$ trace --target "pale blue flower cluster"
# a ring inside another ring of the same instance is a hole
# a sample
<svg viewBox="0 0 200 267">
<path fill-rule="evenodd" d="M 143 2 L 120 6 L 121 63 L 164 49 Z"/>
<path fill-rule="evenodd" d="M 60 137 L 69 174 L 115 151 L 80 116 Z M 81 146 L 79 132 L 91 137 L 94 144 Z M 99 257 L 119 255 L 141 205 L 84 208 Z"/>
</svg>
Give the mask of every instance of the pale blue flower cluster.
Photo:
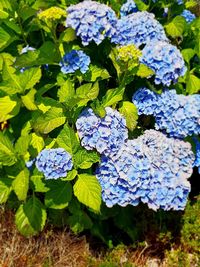
<svg viewBox="0 0 200 267">
<path fill-rule="evenodd" d="M 127 0 L 127 2 L 122 5 L 120 9 L 120 13 L 121 17 L 126 16 L 130 14 L 138 11 L 138 9 L 134 1 L 132 0 Z"/>
<path fill-rule="evenodd" d="M 113 35 L 111 39 L 112 42 L 118 45 L 124 45 L 133 44 L 137 46 L 138 47 L 143 44 L 146 44 L 153 41 L 160 41 L 158 40 L 168 41 L 163 27 L 155 18 L 154 14 L 143 11 L 144 12 L 139 12 L 133 13 L 127 16 L 125 16 L 118 20 L 117 24 L 116 25 L 116 31 Z"/>
<path fill-rule="evenodd" d="M 177 0 L 177 4 L 180 5 L 184 4 L 184 1 L 182 0 Z"/>
<path fill-rule="evenodd" d="M 194 14 L 189 10 L 185 9 L 182 13 L 181 16 L 184 17 L 187 23 L 191 23 L 196 17 L 195 14 Z"/>
<path fill-rule="evenodd" d="M 80 36 L 83 45 L 88 45 L 93 40 L 96 44 L 100 44 L 106 37 L 111 37 L 114 33 L 115 30 L 114 27 L 117 21 L 117 18 L 115 13 L 111 8 L 104 4 L 99 3 L 94 1 L 84 1 L 82 2 L 71 6 L 67 8 L 67 14 L 68 12 L 66 23 L 66 27 L 72 27 L 76 32 L 76 36 Z"/>
<path fill-rule="evenodd" d="M 158 104 L 159 95 L 150 90 L 146 88 L 139 88 L 135 93 L 132 98 L 133 103 L 137 106 L 138 114 L 139 115 L 145 114 L 146 115 L 154 115 L 157 108 Z"/>
<path fill-rule="evenodd" d="M 40 152 L 36 159 L 36 166 L 39 171 L 43 173 L 46 179 L 56 179 L 67 176 L 67 172 L 72 169 L 73 166 L 72 159 L 71 155 L 62 148 L 57 148 L 53 149 L 45 149 Z"/>
<path fill-rule="evenodd" d="M 102 197 L 107 206 L 111 207 L 117 204 L 121 206 L 125 206 L 129 204 L 134 206 L 138 205 L 140 201 L 147 204 L 149 208 L 156 210 L 160 208 L 166 210 L 183 210 L 186 204 L 188 195 L 190 191 L 190 183 L 186 180 L 192 175 L 192 168 L 194 160 L 194 155 L 191 149 L 191 145 L 187 142 L 167 137 L 162 133 L 154 130 L 147 130 L 144 134 L 134 140 L 128 140 L 117 153 L 108 157 L 103 156 L 96 174 L 102 188 Z"/>
<path fill-rule="evenodd" d="M 144 64 L 150 68 L 155 72 L 155 84 L 161 84 L 161 83 L 166 86 L 170 86 L 172 82 L 173 83 L 176 83 L 179 77 L 184 75 L 186 72 L 186 67 L 182 56 L 181 53 L 176 46 L 173 45 L 166 42 L 160 41 L 156 42 L 152 42 L 147 45 L 144 47 L 142 57 L 140 58 L 140 62 Z"/>
<path fill-rule="evenodd" d="M 141 88 L 133 96 L 133 102 L 137 107 L 140 113 L 138 114 L 153 115 L 155 118 L 155 129 L 163 130 L 171 136 L 179 138 L 184 138 L 188 136 L 196 135 L 200 134 L 200 95 L 196 94 L 187 96 L 183 95 L 178 95 L 175 90 L 164 90 L 162 94 L 159 95 L 145 88 Z"/>
<path fill-rule="evenodd" d="M 99 116 L 95 115 L 92 109 L 88 108 L 83 111 L 80 115 L 76 123 L 76 126 L 79 137 L 80 137 L 82 146 L 86 148 L 87 150 L 91 150 L 96 149 L 100 154 L 109 155 L 110 153 L 114 153 L 118 151 L 118 150 L 123 144 L 128 137 L 128 131 L 126 127 L 126 122 L 123 116 L 117 111 L 109 107 L 106 107 L 106 114 L 104 118 L 100 118 Z"/>
<path fill-rule="evenodd" d="M 196 138 L 194 138 L 194 140 L 196 147 L 196 154 L 195 152 L 196 158 L 195 159 L 194 166 L 198 168 L 199 175 L 200 173 L 200 141 Z"/>
<path fill-rule="evenodd" d="M 81 73 L 86 73 L 89 68 L 90 61 L 90 57 L 87 55 L 81 50 L 72 50 L 68 53 L 66 53 L 59 64 L 61 67 L 61 71 L 65 74 L 69 73 L 73 73 L 77 71 L 78 70 L 80 70 Z"/>
</svg>

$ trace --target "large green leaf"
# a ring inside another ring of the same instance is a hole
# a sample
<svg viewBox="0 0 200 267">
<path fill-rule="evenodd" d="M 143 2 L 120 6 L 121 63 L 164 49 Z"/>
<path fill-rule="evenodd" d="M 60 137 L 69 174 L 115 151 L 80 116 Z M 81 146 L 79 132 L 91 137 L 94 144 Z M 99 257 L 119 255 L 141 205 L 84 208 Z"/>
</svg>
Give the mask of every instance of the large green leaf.
<svg viewBox="0 0 200 267">
<path fill-rule="evenodd" d="M 187 81 L 186 88 L 187 93 L 192 94 L 194 94 L 200 92 L 200 79 L 198 77 L 191 73 L 189 73 L 187 77 Z"/>
<path fill-rule="evenodd" d="M 24 168 L 26 169 L 23 170 L 17 175 L 12 184 L 13 189 L 17 196 L 20 201 L 21 201 L 26 199 L 29 186 L 29 173 L 28 169 Z"/>
<path fill-rule="evenodd" d="M 67 222 L 69 225 L 71 230 L 76 234 L 80 233 L 81 232 L 86 229 L 90 229 L 91 228 L 93 224 L 92 221 L 88 215 L 83 211 L 80 211 L 75 214 L 72 215 L 67 218 Z"/>
<path fill-rule="evenodd" d="M 8 178 L 1 178 L 0 181 L 0 204 L 5 203 L 7 200 L 11 191 L 12 191 L 12 189 L 11 185 L 13 180 Z"/>
<path fill-rule="evenodd" d="M 45 113 L 41 115 L 34 121 L 33 126 L 33 127 L 35 130 L 44 134 L 47 134 L 56 128 L 64 124 L 66 119 L 66 118 L 63 113 L 63 110 L 60 108 L 52 107 Z"/>
<path fill-rule="evenodd" d="M 81 150 L 78 150 L 74 157 L 75 167 L 77 168 L 86 169 L 90 168 L 93 164 L 99 162 L 100 160 L 100 159 L 99 155 L 95 152 L 88 151 L 84 149 L 79 149 Z"/>
<path fill-rule="evenodd" d="M 43 138 L 39 135 L 35 133 L 32 133 L 31 136 L 31 141 L 30 145 L 32 146 L 34 150 L 36 150 L 37 155 L 44 147 L 45 145 Z"/>
<path fill-rule="evenodd" d="M 17 154 L 23 156 L 27 153 L 31 139 L 31 136 L 29 135 L 25 135 L 27 136 L 20 136 L 17 141 L 15 145 L 15 150 Z"/>
<path fill-rule="evenodd" d="M 176 16 L 170 23 L 165 26 L 167 32 L 169 36 L 174 37 L 172 38 L 180 37 L 182 36 L 187 24 L 186 23 L 185 19 L 181 16 Z"/>
<path fill-rule="evenodd" d="M 17 115 L 19 111 L 20 107 L 20 103 L 18 98 L 14 97 L 6 96 L 0 98 L 0 122 L 1 122 L 5 121 Z"/>
<path fill-rule="evenodd" d="M 102 99 L 102 106 L 105 107 L 110 106 L 117 103 L 123 99 L 124 90 L 126 89 L 122 88 L 118 88 L 116 89 L 109 89 L 106 93 L 106 94 Z"/>
<path fill-rule="evenodd" d="M 192 57 L 193 58 L 195 54 L 195 51 L 194 50 L 190 48 L 185 48 L 187 49 L 183 49 L 181 52 L 185 61 L 189 64 Z"/>
<path fill-rule="evenodd" d="M 46 216 L 46 211 L 43 205 L 38 198 L 34 197 L 32 197 L 24 204 L 20 205 L 20 206 L 16 213 L 15 217 L 15 221 L 17 228 L 21 234 L 27 237 L 31 236 L 36 234 L 43 229 L 45 224 L 47 215 Z"/>
<path fill-rule="evenodd" d="M 48 208 L 59 209 L 63 209 L 68 206 L 70 199 L 71 201 L 72 195 L 72 187 L 70 183 L 65 181 L 59 180 L 55 181 L 52 181 L 52 183 L 48 183 L 47 185 L 49 188 L 45 195 L 45 204 Z"/>
<path fill-rule="evenodd" d="M 97 179 L 94 175 L 84 174 L 80 174 L 78 177 L 78 179 L 75 184 L 73 188 L 74 190 L 74 194 L 78 199 L 79 201 L 90 208 L 94 211 L 96 212 L 100 212 L 101 200 L 101 187 Z"/>
<path fill-rule="evenodd" d="M 77 88 L 76 93 L 77 97 L 81 99 L 80 100 L 78 104 L 78 106 L 82 106 L 86 105 L 88 101 L 93 100 L 97 98 L 99 93 L 99 86 L 98 82 L 95 82 L 94 85 L 92 83 L 88 83 L 81 86 Z"/>
<path fill-rule="evenodd" d="M 107 70 L 99 67 L 95 65 L 90 64 L 89 71 L 88 70 L 84 77 L 87 81 L 95 82 L 97 79 L 100 80 L 108 79 L 110 76 Z"/>
<path fill-rule="evenodd" d="M 15 155 L 15 152 L 11 142 L 8 137 L 1 132 L 0 133 L 0 163 L 2 163 L 4 165 L 10 166 L 16 163 L 17 159 Z"/>
<path fill-rule="evenodd" d="M 37 91 L 33 88 L 26 94 L 27 95 L 21 96 L 21 98 L 22 102 L 27 109 L 32 111 L 33 110 L 37 110 L 37 105 L 35 103 L 35 95 Z"/>
<path fill-rule="evenodd" d="M 73 83 L 72 83 L 69 79 L 65 81 L 58 90 L 58 94 L 59 102 L 63 103 L 67 101 L 69 101 L 70 104 L 70 99 L 75 96 L 75 92 Z"/>
<path fill-rule="evenodd" d="M 34 67 L 30 68 L 21 73 L 20 73 L 19 77 L 20 79 L 20 83 L 23 88 L 23 91 L 27 90 L 25 89 L 30 89 L 34 87 L 36 83 L 38 83 L 40 80 L 42 74 L 41 73 L 41 69 L 38 67 Z"/>
<path fill-rule="evenodd" d="M 119 110 L 124 116 L 126 120 L 126 124 L 128 129 L 132 131 L 136 127 L 137 123 L 138 115 L 136 106 L 132 103 L 128 101 L 123 101 L 121 106 Z"/>
<path fill-rule="evenodd" d="M 59 147 L 61 147 L 63 148 L 73 156 L 78 150 L 80 147 L 79 141 L 78 140 L 73 129 L 67 124 L 65 124 L 63 129 L 58 136 L 56 140 L 57 144 L 58 142 Z"/>
</svg>

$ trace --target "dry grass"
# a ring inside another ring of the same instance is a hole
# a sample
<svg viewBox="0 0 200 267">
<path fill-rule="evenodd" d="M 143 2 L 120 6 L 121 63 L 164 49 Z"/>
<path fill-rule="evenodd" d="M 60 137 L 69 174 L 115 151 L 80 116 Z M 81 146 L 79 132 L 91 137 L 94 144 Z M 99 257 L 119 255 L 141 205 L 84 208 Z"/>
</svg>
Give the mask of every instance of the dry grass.
<svg viewBox="0 0 200 267">
<path fill-rule="evenodd" d="M 39 235 L 31 238 L 25 238 L 19 234 L 14 224 L 14 216 L 12 211 L 5 211 L 0 208 L 0 267 L 180 267 L 197 267 L 199 261 L 191 254 L 189 258 L 185 260 L 182 259 L 183 256 L 181 251 L 169 251 L 169 257 L 164 259 L 159 254 L 162 245 L 157 242 L 149 244 L 145 242 L 142 246 L 138 246 L 137 249 L 129 248 L 123 245 L 119 246 L 113 250 L 97 249 L 99 250 L 91 250 L 85 236 L 78 237 L 74 235 L 66 229 L 62 229 L 48 228 Z M 184 264 L 187 260 L 188 264 Z"/>
<path fill-rule="evenodd" d="M 0 216 L 0 267 L 48 267 L 52 266 L 59 267 L 70 267 L 81 266 L 79 267 L 87 266 L 87 261 L 90 256 L 89 247 L 84 237 L 79 238 L 73 235 L 67 230 L 62 230 L 62 231 L 50 229 L 46 229 L 43 233 L 36 237 L 33 237 L 28 239 L 20 235 L 14 225 L 14 217 L 12 212 L 8 211 L 5 212 L 1 211 Z"/>
</svg>

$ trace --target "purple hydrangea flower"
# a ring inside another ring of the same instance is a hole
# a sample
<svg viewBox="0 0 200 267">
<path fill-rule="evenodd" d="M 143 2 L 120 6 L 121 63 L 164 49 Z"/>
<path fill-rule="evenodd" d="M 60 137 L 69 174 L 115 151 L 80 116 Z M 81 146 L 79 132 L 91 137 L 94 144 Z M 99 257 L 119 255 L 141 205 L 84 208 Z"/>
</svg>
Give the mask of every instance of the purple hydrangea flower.
<svg viewBox="0 0 200 267">
<path fill-rule="evenodd" d="M 121 17 L 126 16 L 130 14 L 138 11 L 138 9 L 134 1 L 132 0 L 127 0 L 127 2 L 122 5 L 120 11 L 120 13 Z"/>
<path fill-rule="evenodd" d="M 193 14 L 190 10 L 186 10 L 186 9 L 182 12 L 181 16 L 184 17 L 187 23 L 191 23 L 196 17 L 195 14 Z"/>
<path fill-rule="evenodd" d="M 106 107 L 106 114 L 104 118 L 100 118 L 99 116 L 95 115 L 92 109 L 88 108 L 83 111 L 77 120 L 76 125 L 79 137 L 80 137 L 82 146 L 89 150 L 95 149 L 101 154 L 109 155 L 110 153 L 114 153 L 118 151 L 118 150 L 123 144 L 128 137 L 128 131 L 126 127 L 126 122 L 123 116 L 117 111 L 109 107 Z"/>
<path fill-rule="evenodd" d="M 155 128 L 158 130 L 163 130 L 167 133 L 172 137 L 180 138 L 184 138 L 188 136 L 196 135 L 200 134 L 200 95 L 196 94 L 187 96 L 183 95 L 178 95 L 175 90 L 166 90 L 160 95 L 153 92 L 147 89 L 142 88 L 137 92 L 133 95 L 133 102 L 136 106 L 138 108 L 139 114 L 152 115 L 155 117 Z"/>
<path fill-rule="evenodd" d="M 144 12 L 139 12 L 133 13 L 127 16 L 125 16 L 118 20 L 117 24 L 116 25 L 116 31 L 113 35 L 111 39 L 112 42 L 118 45 L 124 45 L 133 44 L 137 46 L 138 47 L 143 44 L 146 44 L 153 41 L 168 41 L 163 27 L 155 18 L 154 14 L 143 11 Z"/>
<path fill-rule="evenodd" d="M 85 54 L 82 50 L 73 50 L 66 54 L 65 54 L 59 65 L 61 66 L 61 71 L 65 74 L 69 73 L 73 73 L 78 70 L 80 70 L 83 74 L 86 73 L 89 68 L 90 61 L 90 57 Z"/>
<path fill-rule="evenodd" d="M 166 137 L 163 133 L 153 130 L 147 130 L 143 135 L 134 140 L 129 140 L 119 149 L 117 153 L 108 157 L 103 156 L 96 174 L 102 188 L 102 198 L 108 207 L 111 207 L 116 204 L 123 206 L 130 204 L 134 206 L 138 204 L 141 201 L 149 206 L 149 208 L 156 210 L 160 208 L 166 210 L 183 210 L 186 204 L 188 195 L 190 191 L 190 183 L 186 180 L 191 176 L 194 159 L 194 155 L 191 149 L 191 145 L 187 142 L 172 138 Z"/>
<path fill-rule="evenodd" d="M 111 37 L 115 31 L 114 27 L 117 21 L 117 18 L 115 13 L 111 8 L 104 4 L 99 3 L 94 1 L 84 1 L 82 2 L 71 6 L 67 8 L 67 13 L 68 13 L 66 22 L 66 26 L 73 28 L 76 32 L 77 36 L 80 36 L 83 45 L 88 45 L 92 41 L 99 45 L 106 37 Z"/>
<path fill-rule="evenodd" d="M 150 43 L 144 47 L 142 57 L 140 58 L 140 62 L 146 65 L 150 68 L 155 72 L 155 83 L 157 84 L 161 84 L 161 83 L 166 86 L 170 86 L 172 82 L 173 83 L 176 83 L 179 77 L 184 75 L 186 72 L 186 67 L 182 56 L 181 53 L 176 46 L 174 46 L 166 42 L 160 41 L 156 42 L 154 42 Z"/>
<path fill-rule="evenodd" d="M 39 171 L 43 173 L 46 179 L 57 179 L 62 177 L 66 177 L 67 173 L 67 171 L 71 170 L 73 166 L 72 159 L 71 155 L 62 148 L 57 148 L 53 149 L 45 149 L 40 152 L 36 159 L 36 166 Z"/>
</svg>

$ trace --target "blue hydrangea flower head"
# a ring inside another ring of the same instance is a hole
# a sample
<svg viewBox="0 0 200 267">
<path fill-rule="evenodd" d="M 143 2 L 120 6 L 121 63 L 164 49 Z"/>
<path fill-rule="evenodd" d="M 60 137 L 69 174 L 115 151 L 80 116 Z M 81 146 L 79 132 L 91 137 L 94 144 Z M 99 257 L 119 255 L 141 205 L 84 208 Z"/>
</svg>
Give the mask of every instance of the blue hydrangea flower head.
<svg viewBox="0 0 200 267">
<path fill-rule="evenodd" d="M 196 156 L 194 164 L 195 167 L 198 167 L 198 171 L 200 175 L 200 141 L 196 138 L 194 138 L 194 141 L 196 145 L 196 151 L 195 156 Z"/>
<path fill-rule="evenodd" d="M 80 70 L 83 74 L 86 73 L 89 68 L 90 61 L 90 57 L 85 54 L 82 50 L 73 50 L 66 54 L 65 54 L 61 61 L 59 65 L 61 66 L 61 71 L 65 74 L 69 73 L 73 73 L 77 71 L 78 70 Z"/>
<path fill-rule="evenodd" d="M 81 39 L 83 45 L 88 45 L 93 40 L 98 46 L 106 37 L 111 37 L 114 33 L 115 30 L 114 27 L 117 21 L 117 18 L 115 13 L 111 8 L 104 4 L 99 3 L 94 1 L 84 1 L 75 5 L 71 5 L 71 6 L 67 8 L 67 14 L 68 12 L 66 23 L 66 27 L 70 27 L 74 29 L 76 33 Z"/>
<path fill-rule="evenodd" d="M 39 171 L 43 173 L 46 179 L 57 179 L 62 177 L 66 177 L 67 173 L 67 171 L 71 170 L 73 166 L 72 159 L 71 155 L 62 148 L 57 148 L 53 149 L 45 149 L 40 152 L 36 159 L 36 166 Z"/>
<path fill-rule="evenodd" d="M 127 2 L 122 5 L 120 9 L 120 13 L 121 17 L 126 16 L 130 14 L 138 11 L 138 9 L 134 1 L 132 0 L 127 0 Z"/>
<path fill-rule="evenodd" d="M 156 109 L 157 109 L 159 95 L 156 93 L 146 88 L 140 88 L 133 94 L 132 101 L 136 106 L 138 110 L 138 115 L 142 115 L 143 114 L 148 115 L 152 115 L 154 114 Z"/>
<path fill-rule="evenodd" d="M 118 150 L 123 144 L 128 137 L 128 131 L 126 127 L 126 122 L 123 116 L 117 111 L 109 107 L 106 107 L 106 114 L 104 118 L 100 118 L 99 116 L 95 115 L 92 109 L 88 108 L 83 111 L 80 115 L 76 123 L 76 126 L 79 137 L 80 137 L 82 146 L 86 148 L 87 150 L 91 150 L 95 149 L 101 154 L 108 155 L 117 152 Z"/>
<path fill-rule="evenodd" d="M 184 1 L 182 0 L 177 0 L 177 4 L 180 5 L 184 4 Z"/>
<path fill-rule="evenodd" d="M 164 131 L 169 134 L 169 136 L 178 138 L 182 139 L 188 136 L 196 135 L 200 134 L 200 95 L 196 94 L 187 96 L 183 95 L 178 95 L 175 90 L 164 90 L 162 94 L 157 94 L 153 92 L 148 89 L 139 89 L 133 96 L 133 102 L 136 106 L 139 112 L 139 115 L 143 114 L 148 115 L 153 115 L 155 118 L 155 129 Z"/>
<path fill-rule="evenodd" d="M 173 83 L 176 83 L 179 77 L 184 75 L 185 74 L 187 69 L 186 68 L 183 58 L 180 51 L 179 51 L 177 47 L 166 42 L 160 41 L 156 42 L 154 42 L 150 43 L 144 47 L 142 57 L 140 58 L 140 62 L 144 64 L 150 68 L 155 72 L 155 84 L 161 84 L 161 83 L 166 86 L 170 86 L 172 82 Z"/>
<path fill-rule="evenodd" d="M 103 156 L 100 164 L 97 170 L 96 174 L 102 188 L 102 198 L 108 207 L 111 207 L 116 204 L 123 206 L 130 204 L 134 206 L 138 204 L 141 201 L 149 206 L 149 208 L 156 210 L 160 208 L 166 210 L 183 210 L 186 204 L 188 195 L 190 191 L 190 183 L 186 180 L 191 176 L 193 169 L 194 155 L 191 149 L 191 145 L 189 143 L 176 139 L 167 137 L 163 133 L 153 130 L 147 130 L 143 135 L 134 140 L 129 140 L 119 149 L 117 153 L 108 157 Z"/>
<path fill-rule="evenodd" d="M 133 13 L 127 16 L 125 16 L 118 20 L 117 24 L 116 25 L 116 31 L 113 35 L 111 39 L 112 42 L 118 45 L 124 45 L 133 44 L 137 46 L 138 47 L 142 45 L 142 44 L 146 44 L 153 41 L 160 41 L 158 40 L 168 41 L 163 27 L 155 18 L 154 14 L 146 12 L 147 11 L 141 11 L 143 12 L 139 12 Z"/>
<path fill-rule="evenodd" d="M 181 16 L 184 17 L 187 23 L 191 23 L 196 17 L 195 14 L 194 14 L 189 10 L 185 9 L 182 13 Z"/>
</svg>

